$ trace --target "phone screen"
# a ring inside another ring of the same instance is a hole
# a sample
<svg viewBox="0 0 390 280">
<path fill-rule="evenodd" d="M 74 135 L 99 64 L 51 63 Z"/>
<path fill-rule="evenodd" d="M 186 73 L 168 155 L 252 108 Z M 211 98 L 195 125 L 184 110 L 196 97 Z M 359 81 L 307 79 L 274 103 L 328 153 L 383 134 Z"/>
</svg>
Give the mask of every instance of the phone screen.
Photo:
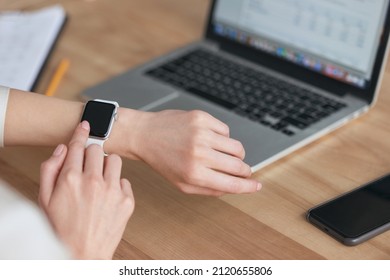
<svg viewBox="0 0 390 280">
<path fill-rule="evenodd" d="M 346 238 L 356 238 L 369 232 L 390 222 L 390 173 L 388 175 L 366 185 L 320 206 L 311 210 L 309 215 L 311 219 L 317 220 L 320 224 L 324 225 L 331 230 L 336 232 Z"/>
</svg>

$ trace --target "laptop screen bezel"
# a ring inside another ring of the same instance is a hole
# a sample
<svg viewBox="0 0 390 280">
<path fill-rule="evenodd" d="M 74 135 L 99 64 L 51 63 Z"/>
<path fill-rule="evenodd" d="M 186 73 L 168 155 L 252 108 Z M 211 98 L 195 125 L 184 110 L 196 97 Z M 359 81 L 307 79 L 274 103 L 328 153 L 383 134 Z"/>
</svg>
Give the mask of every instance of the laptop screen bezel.
<svg viewBox="0 0 390 280">
<path fill-rule="evenodd" d="M 289 61 L 282 59 L 258 49 L 244 45 L 230 39 L 218 35 L 214 32 L 213 25 L 213 16 L 215 11 L 217 0 L 213 0 L 210 7 L 208 19 L 205 31 L 205 38 L 218 44 L 220 49 L 228 52 L 281 73 L 304 82 L 318 88 L 320 88 L 340 96 L 343 96 L 348 93 L 352 94 L 370 103 L 373 101 L 380 77 L 382 65 L 385 68 L 387 61 L 383 62 L 386 57 L 386 51 L 388 43 L 390 30 L 390 4 L 388 5 L 383 26 L 384 26 L 375 60 L 370 82 L 366 88 L 359 88 L 354 86 L 334 79 L 320 74 Z"/>
</svg>

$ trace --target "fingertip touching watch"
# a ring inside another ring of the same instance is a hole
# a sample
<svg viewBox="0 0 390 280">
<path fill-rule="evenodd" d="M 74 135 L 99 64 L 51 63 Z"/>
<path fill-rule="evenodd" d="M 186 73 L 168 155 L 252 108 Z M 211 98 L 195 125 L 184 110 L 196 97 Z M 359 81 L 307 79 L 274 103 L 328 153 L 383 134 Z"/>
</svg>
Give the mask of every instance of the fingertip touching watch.
<svg viewBox="0 0 390 280">
<path fill-rule="evenodd" d="M 89 137 L 87 141 L 86 146 L 87 147 L 92 144 L 96 144 L 102 147 L 107 139 L 109 138 L 114 123 L 118 117 L 118 110 L 119 106 L 118 102 L 99 99 L 89 100 L 85 105 L 84 110 L 81 118 L 81 122 L 85 120 L 89 122 L 90 126 L 90 130 Z"/>
</svg>

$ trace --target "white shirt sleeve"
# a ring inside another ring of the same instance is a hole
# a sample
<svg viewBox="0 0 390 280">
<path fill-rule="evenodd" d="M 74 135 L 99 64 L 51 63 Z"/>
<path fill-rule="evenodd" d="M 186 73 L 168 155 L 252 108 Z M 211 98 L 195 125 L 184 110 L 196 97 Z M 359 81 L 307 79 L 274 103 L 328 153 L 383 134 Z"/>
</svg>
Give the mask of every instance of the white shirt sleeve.
<svg viewBox="0 0 390 280">
<path fill-rule="evenodd" d="M 8 102 L 9 88 L 5 87 L 4 87 L 0 85 L 0 147 L 3 147 L 4 145 L 4 129 L 6 113 L 7 106 Z"/>
<path fill-rule="evenodd" d="M 11 260 L 22 259 L 26 260 L 35 259 L 69 259 L 70 255 L 62 243 L 58 240 L 51 227 L 48 221 L 38 207 L 31 202 L 25 199 L 10 188 L 0 179 L 0 259 L 6 259 Z"/>
</svg>

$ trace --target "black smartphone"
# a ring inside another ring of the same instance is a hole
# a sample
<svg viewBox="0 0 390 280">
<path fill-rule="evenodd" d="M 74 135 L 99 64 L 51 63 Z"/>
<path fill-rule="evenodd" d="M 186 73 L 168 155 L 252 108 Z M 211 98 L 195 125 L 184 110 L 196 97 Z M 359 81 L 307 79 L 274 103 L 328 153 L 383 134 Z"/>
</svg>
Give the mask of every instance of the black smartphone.
<svg viewBox="0 0 390 280">
<path fill-rule="evenodd" d="M 359 244 L 373 237 L 390 229 L 390 173 L 382 177 L 366 184 L 352 191 L 342 195 L 309 210 L 307 214 L 308 221 L 344 244 L 350 246 Z"/>
</svg>

